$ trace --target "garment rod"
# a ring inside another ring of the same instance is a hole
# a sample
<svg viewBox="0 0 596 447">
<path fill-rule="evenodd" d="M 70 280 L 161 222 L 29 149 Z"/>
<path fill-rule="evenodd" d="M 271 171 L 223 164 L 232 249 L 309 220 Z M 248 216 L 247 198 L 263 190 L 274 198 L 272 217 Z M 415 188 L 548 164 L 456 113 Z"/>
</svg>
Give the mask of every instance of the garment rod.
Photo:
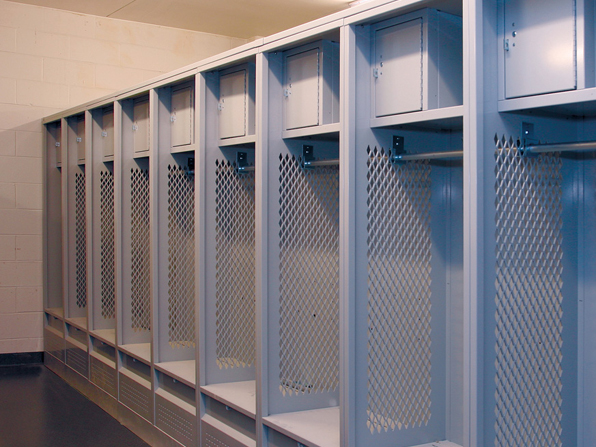
<svg viewBox="0 0 596 447">
<path fill-rule="evenodd" d="M 446 159 L 459 158 L 463 158 L 463 150 L 458 151 L 432 152 L 424 153 L 402 154 L 395 155 L 393 158 L 394 161 L 406 161 L 423 160 Z"/>
<path fill-rule="evenodd" d="M 546 144 L 533 144 L 529 145 L 524 148 L 524 153 L 547 153 L 551 152 L 574 151 L 591 151 L 596 150 L 596 141 L 590 141 L 588 142 L 562 143 Z"/>
</svg>

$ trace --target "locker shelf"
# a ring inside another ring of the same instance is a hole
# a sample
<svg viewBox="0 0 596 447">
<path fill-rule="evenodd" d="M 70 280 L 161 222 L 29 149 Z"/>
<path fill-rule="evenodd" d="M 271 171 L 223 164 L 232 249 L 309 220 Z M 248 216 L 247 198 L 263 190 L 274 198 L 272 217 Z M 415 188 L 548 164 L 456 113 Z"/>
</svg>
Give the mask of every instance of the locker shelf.
<svg viewBox="0 0 596 447">
<path fill-rule="evenodd" d="M 91 335 L 107 343 L 112 346 L 116 346 L 116 340 L 115 329 L 96 329 L 98 330 L 93 330 L 89 332 Z"/>
<path fill-rule="evenodd" d="M 320 409 L 288 413 L 268 416 L 263 418 L 264 424 L 276 430 L 285 435 L 290 437 L 307 446 L 314 447 L 340 447 L 340 414 L 339 407 L 332 407 L 330 408 Z"/>
<path fill-rule="evenodd" d="M 84 331 L 87 331 L 87 318 L 85 317 L 78 317 L 74 318 L 75 317 L 71 318 L 66 318 L 66 322 Z"/>
<path fill-rule="evenodd" d="M 207 385 L 201 387 L 201 391 L 205 394 L 223 403 L 252 418 L 256 418 L 256 397 L 255 380 L 249 381 L 235 382 Z"/>
<path fill-rule="evenodd" d="M 193 388 L 196 386 L 196 360 L 187 360 L 185 361 L 176 361 L 155 363 L 155 368 L 175 378 L 181 382 Z"/>
<path fill-rule="evenodd" d="M 370 119 L 370 128 L 379 128 L 397 126 L 415 125 L 417 127 L 422 127 L 431 129 L 436 128 L 443 129 L 458 130 L 463 128 L 463 122 L 464 106 L 449 107 L 389 116 Z"/>
<path fill-rule="evenodd" d="M 533 113 L 539 113 L 583 116 L 596 116 L 596 88 L 588 88 L 586 89 L 547 94 L 498 101 L 498 108 L 499 112 L 506 112 L 523 111 L 532 109 Z"/>
<path fill-rule="evenodd" d="M 246 136 L 222 139 L 219 139 L 219 146 L 222 147 L 249 145 L 255 144 L 256 140 L 256 135 L 248 135 Z"/>
<path fill-rule="evenodd" d="M 151 343 L 139 343 L 137 344 L 130 344 L 120 345 L 119 349 L 125 353 L 143 362 L 148 363 L 151 361 Z"/>
<path fill-rule="evenodd" d="M 317 126 L 286 130 L 282 131 L 282 138 L 286 139 L 297 138 L 301 138 L 310 136 L 325 137 L 336 139 L 339 137 L 339 132 L 341 127 L 341 123 L 333 123 L 329 124 L 325 124 Z"/>
<path fill-rule="evenodd" d="M 63 319 L 64 317 L 64 312 L 63 308 L 44 308 L 45 312 L 56 317 L 60 319 Z"/>
</svg>

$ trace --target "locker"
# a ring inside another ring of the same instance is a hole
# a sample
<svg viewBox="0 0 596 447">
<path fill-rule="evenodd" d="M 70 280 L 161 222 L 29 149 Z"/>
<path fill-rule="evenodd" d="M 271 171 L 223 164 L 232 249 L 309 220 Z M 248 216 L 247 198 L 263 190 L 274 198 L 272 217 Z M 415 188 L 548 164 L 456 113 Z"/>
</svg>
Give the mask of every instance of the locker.
<svg viewBox="0 0 596 447">
<path fill-rule="evenodd" d="M 284 52 L 284 112 L 283 117 L 285 130 L 295 129 L 339 122 L 339 44 L 325 39 Z"/>
<path fill-rule="evenodd" d="M 113 159 L 114 153 L 114 112 L 112 107 L 108 107 L 103 109 L 102 128 L 102 148 L 103 158 L 109 160 Z"/>
<path fill-rule="evenodd" d="M 149 137 L 150 133 L 149 112 L 149 102 L 148 98 L 139 98 L 134 100 L 133 105 L 133 137 L 134 143 L 133 145 L 135 154 L 144 153 L 149 151 L 150 138 Z"/>
<path fill-rule="evenodd" d="M 193 143 L 194 139 L 194 88 L 189 84 L 186 83 L 181 85 L 172 87 L 171 94 L 171 146 L 174 147 L 189 145 Z"/>
<path fill-rule="evenodd" d="M 85 118 L 83 114 L 75 118 L 75 124 L 74 122 L 76 137 L 77 159 L 79 163 L 83 162 L 84 164 L 85 158 Z"/>
<path fill-rule="evenodd" d="M 254 118 L 255 98 L 255 89 L 254 66 L 251 64 L 245 64 L 240 66 L 234 67 L 220 72 L 219 99 L 218 109 L 219 113 L 219 138 L 223 139 L 250 135 L 254 135 L 254 130 L 255 122 Z"/>
<path fill-rule="evenodd" d="M 512 98 L 575 89 L 577 85 L 577 72 L 575 47 L 576 43 L 575 0 L 513 0 L 505 2 L 505 34 L 504 38 L 505 66 L 505 82 L 506 98 Z"/>
<path fill-rule="evenodd" d="M 372 44 L 373 108 L 375 117 L 453 106 L 462 104 L 462 62 L 462 43 L 461 18 L 429 9 L 420 11 L 381 22 L 372 26 Z"/>
</svg>

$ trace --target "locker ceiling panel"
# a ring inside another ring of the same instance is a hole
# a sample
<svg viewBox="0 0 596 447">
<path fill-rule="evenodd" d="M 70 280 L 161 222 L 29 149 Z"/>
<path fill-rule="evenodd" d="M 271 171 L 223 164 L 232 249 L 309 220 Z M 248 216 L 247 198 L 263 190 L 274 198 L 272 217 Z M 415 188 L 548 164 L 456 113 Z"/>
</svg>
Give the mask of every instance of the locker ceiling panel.
<svg viewBox="0 0 596 447">
<path fill-rule="evenodd" d="M 506 97 L 509 98 L 575 89 L 577 84 L 575 46 L 576 42 L 575 19 L 575 0 L 512 0 L 505 3 L 505 35 L 504 39 L 505 63 L 505 81 Z"/>
<path fill-rule="evenodd" d="M 422 18 L 413 20 L 378 30 L 375 34 L 375 113 L 377 117 L 406 112 L 422 110 L 422 81 L 423 77 L 422 68 Z M 401 82 L 394 82 L 397 78 Z"/>
</svg>

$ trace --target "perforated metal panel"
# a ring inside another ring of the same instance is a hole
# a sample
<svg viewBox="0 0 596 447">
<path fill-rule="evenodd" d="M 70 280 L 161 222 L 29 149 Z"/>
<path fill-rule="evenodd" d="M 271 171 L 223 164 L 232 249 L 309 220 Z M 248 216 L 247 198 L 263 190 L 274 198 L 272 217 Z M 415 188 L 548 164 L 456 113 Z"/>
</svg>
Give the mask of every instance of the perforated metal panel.
<svg viewBox="0 0 596 447">
<path fill-rule="evenodd" d="M 194 277 L 195 273 L 194 262 L 195 257 L 194 220 L 194 176 L 188 173 L 188 168 L 168 165 L 168 280 L 169 340 L 170 345 L 175 348 L 187 348 L 195 346 L 195 288 Z"/>
<path fill-rule="evenodd" d="M 87 353 L 79 348 L 73 347 L 67 343 L 66 355 L 66 359 L 65 363 L 78 373 L 86 377 L 88 376 L 88 360 Z"/>
<path fill-rule="evenodd" d="M 85 308 L 87 303 L 87 270 L 86 247 L 87 238 L 86 223 L 86 185 L 85 172 L 75 174 L 75 253 L 76 275 L 76 305 L 80 308 Z"/>
<path fill-rule="evenodd" d="M 191 446 L 196 445 L 194 441 L 194 425 L 196 420 L 196 416 L 178 408 L 172 403 L 158 395 L 156 398 L 156 425 L 171 436 L 186 446 Z"/>
<path fill-rule="evenodd" d="M 334 390 L 338 387 L 339 360 L 339 171 L 337 166 L 325 167 L 309 170 L 302 170 L 298 158 L 280 155 L 280 206 L 279 210 L 280 226 L 279 290 L 280 308 L 280 389 L 283 394 L 315 393 Z"/>
<path fill-rule="evenodd" d="M 117 396 L 117 383 L 116 370 L 107 365 L 94 357 L 90 357 L 90 380 L 100 388 L 109 394 L 115 397 Z"/>
<path fill-rule="evenodd" d="M 216 308 L 216 338 L 217 364 L 220 368 L 249 367 L 255 363 L 255 186 L 255 177 L 254 172 L 238 175 L 233 165 L 224 160 L 216 160 Z"/>
<path fill-rule="evenodd" d="M 132 261 L 131 272 L 131 298 L 132 316 L 131 327 L 136 331 L 150 330 L 150 212 L 149 189 L 149 169 L 131 169 L 131 257 Z"/>
<path fill-rule="evenodd" d="M 368 174 L 368 410 L 368 427 L 372 433 L 423 426 L 429 422 L 431 414 L 431 232 L 430 226 L 431 168 L 427 161 L 393 164 L 383 149 L 369 149 Z"/>
<path fill-rule="evenodd" d="M 119 397 L 121 402 L 133 411 L 139 415 L 152 422 L 152 393 L 150 389 L 146 388 L 123 374 L 120 374 L 120 380 Z"/>
<path fill-rule="evenodd" d="M 496 447 L 528 445 L 562 446 L 562 418 L 562 288 L 563 284 L 562 243 L 562 187 L 561 162 L 559 154 L 543 154 L 539 156 L 523 157 L 516 143 L 504 139 L 496 141 L 496 275 L 496 409 Z"/>
<path fill-rule="evenodd" d="M 101 171 L 100 176 L 100 211 L 101 245 L 100 250 L 101 272 L 101 313 L 103 318 L 107 319 L 111 319 L 115 318 L 115 270 L 114 247 L 114 177 L 112 172 L 106 171 Z"/>
<path fill-rule="evenodd" d="M 205 435 L 205 446 L 208 447 L 230 447 L 230 446 L 222 441 L 219 440 L 207 432 Z"/>
</svg>

